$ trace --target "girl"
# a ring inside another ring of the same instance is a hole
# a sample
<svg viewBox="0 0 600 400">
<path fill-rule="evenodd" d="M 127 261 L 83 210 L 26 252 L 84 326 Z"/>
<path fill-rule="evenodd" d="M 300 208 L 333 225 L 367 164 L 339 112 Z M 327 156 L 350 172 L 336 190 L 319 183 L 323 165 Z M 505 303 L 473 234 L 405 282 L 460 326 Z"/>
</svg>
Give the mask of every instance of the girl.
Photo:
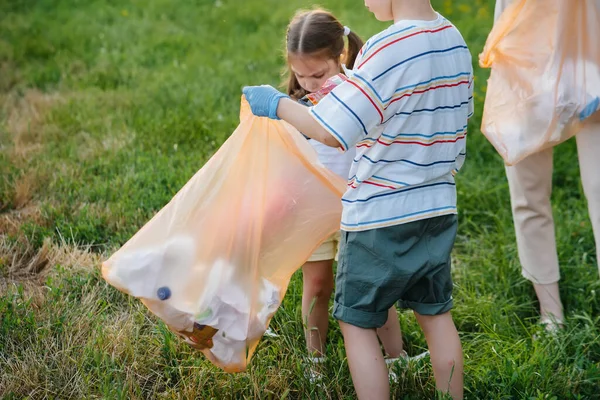
<svg viewBox="0 0 600 400">
<path fill-rule="evenodd" d="M 304 96 L 320 89 L 326 80 L 344 71 L 346 67 L 351 70 L 363 43 L 359 36 L 343 25 L 330 13 L 317 9 L 297 13 L 288 26 L 286 42 L 287 76 L 287 93 L 293 99 L 301 101 Z M 306 331 L 305 337 L 311 363 L 310 374 L 311 381 L 321 377 L 316 368 L 325 361 L 324 352 L 329 319 L 328 312 L 329 301 L 333 290 L 333 261 L 336 257 L 339 239 L 339 232 L 322 244 L 314 253 L 303 267 L 303 285 L 302 316 Z M 400 358 L 404 360 L 408 358 L 403 348 L 399 323 L 396 310 L 394 306 L 389 310 L 387 323 L 377 331 L 388 357 L 388 365 L 392 364 Z M 353 150 L 343 153 L 336 149 L 309 139 L 323 165 L 347 180 L 354 155 Z M 345 37 L 349 46 L 345 50 Z M 391 372 L 392 378 L 396 376 Z"/>
</svg>

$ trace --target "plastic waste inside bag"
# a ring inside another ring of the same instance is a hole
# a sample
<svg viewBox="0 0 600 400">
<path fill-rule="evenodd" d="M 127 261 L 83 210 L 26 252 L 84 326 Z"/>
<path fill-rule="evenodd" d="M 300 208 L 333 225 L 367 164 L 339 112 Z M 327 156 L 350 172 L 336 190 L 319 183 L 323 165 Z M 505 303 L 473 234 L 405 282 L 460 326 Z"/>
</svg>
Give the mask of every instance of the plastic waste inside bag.
<svg viewBox="0 0 600 400">
<path fill-rule="evenodd" d="M 481 67 L 492 67 L 488 83 L 481 130 L 508 164 L 512 165 L 529 155 L 561 143 L 579 132 L 584 124 L 599 121 L 600 100 L 600 0 L 514 0 L 501 15 L 487 39 L 480 61 Z"/>
<path fill-rule="evenodd" d="M 228 372 L 244 371 L 271 318 L 280 305 L 292 275 L 324 240 L 339 229 L 341 214 L 341 199 L 346 183 L 319 163 L 316 153 L 299 132 L 285 122 L 256 117 L 250 113 L 247 103 L 243 99 L 240 115 L 240 124 L 219 150 L 155 216 L 102 266 L 103 277 L 116 288 L 138 298 L 173 331 L 194 347 L 202 351 L 211 362 Z"/>
<path fill-rule="evenodd" d="M 307 94 L 300 100 L 309 106 L 318 104 L 320 101 L 336 87 L 348 79 L 344 74 L 340 73 L 327 79 L 319 90 L 315 92 Z"/>
</svg>

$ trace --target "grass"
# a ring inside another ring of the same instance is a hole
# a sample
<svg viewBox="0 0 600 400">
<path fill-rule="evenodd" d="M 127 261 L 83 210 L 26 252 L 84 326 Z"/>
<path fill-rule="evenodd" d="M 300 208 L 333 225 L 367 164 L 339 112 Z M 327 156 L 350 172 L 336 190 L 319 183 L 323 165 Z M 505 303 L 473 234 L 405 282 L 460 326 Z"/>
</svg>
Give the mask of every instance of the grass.
<svg viewBox="0 0 600 400">
<path fill-rule="evenodd" d="M 247 373 L 232 375 L 221 372 L 171 334 L 139 302 L 109 287 L 99 276 L 98 263 L 127 240 L 206 162 L 237 125 L 240 89 L 245 84 L 279 83 L 285 25 L 296 9 L 312 6 L 308 0 L 199 0 L 186 2 L 118 0 L 0 0 L 0 396 L 6 399 L 37 398 L 354 398 L 339 328 L 332 321 L 327 350 L 329 357 L 325 391 L 309 383 L 303 376 L 304 343 L 300 313 L 301 277 L 295 274 L 283 305 L 271 323 L 281 337 L 262 341 Z M 531 285 L 520 276 L 506 180 L 501 160 L 479 132 L 487 72 L 476 67 L 476 113 L 471 122 L 466 165 L 458 177 L 460 228 L 455 253 L 455 318 L 465 349 L 465 385 L 467 398 L 522 399 L 600 399 L 600 288 L 593 237 L 578 173 L 574 142 L 565 143 L 556 150 L 553 200 L 562 273 L 561 292 L 568 317 L 567 329 L 556 338 L 531 339 L 536 330 L 537 306 Z M 492 0 L 437 0 L 433 4 L 459 27 L 471 48 L 475 65 L 492 23 Z M 411 365 L 392 388 L 395 398 L 415 399 L 436 397 L 431 367 L 426 363 Z M 384 28 L 357 0 L 328 0 L 322 2 L 364 39 Z M 426 345 L 413 315 L 403 313 L 400 318 L 408 353 L 416 353 Z"/>
</svg>

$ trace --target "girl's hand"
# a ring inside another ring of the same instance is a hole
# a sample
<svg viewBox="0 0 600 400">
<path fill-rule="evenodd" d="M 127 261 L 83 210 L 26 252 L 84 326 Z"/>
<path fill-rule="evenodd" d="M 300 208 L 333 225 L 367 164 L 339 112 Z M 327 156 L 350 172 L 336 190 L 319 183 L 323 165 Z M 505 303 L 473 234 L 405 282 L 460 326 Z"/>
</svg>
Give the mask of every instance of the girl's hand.
<svg viewBox="0 0 600 400">
<path fill-rule="evenodd" d="M 277 115 L 277 109 L 281 98 L 288 98 L 290 97 L 268 85 L 263 85 L 259 86 L 246 86 L 242 90 L 250 106 L 252 113 L 257 116 L 264 117 L 268 117 L 276 120 L 280 119 Z"/>
</svg>

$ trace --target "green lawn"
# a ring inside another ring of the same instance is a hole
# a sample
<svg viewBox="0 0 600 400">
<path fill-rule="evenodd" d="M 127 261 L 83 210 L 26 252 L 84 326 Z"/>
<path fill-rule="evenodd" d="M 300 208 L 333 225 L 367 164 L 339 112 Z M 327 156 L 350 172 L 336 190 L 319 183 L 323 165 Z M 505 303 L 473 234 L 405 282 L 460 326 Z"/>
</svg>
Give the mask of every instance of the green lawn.
<svg viewBox="0 0 600 400">
<path fill-rule="evenodd" d="M 296 273 L 283 304 L 270 325 L 282 336 L 262 341 L 247 373 L 232 375 L 221 372 L 170 333 L 142 304 L 107 285 L 99 275 L 99 262 L 126 241 L 207 161 L 237 125 L 241 87 L 248 84 L 280 84 L 286 23 L 296 10 L 314 4 L 306 0 L 196 0 L 192 1 L 140 0 L 0 0 L 0 396 L 5 399 L 158 398 L 354 398 L 339 327 L 332 321 L 328 345 L 328 373 L 324 390 L 310 384 L 303 376 L 304 342 L 300 315 L 301 277 Z M 459 27 L 471 48 L 476 74 L 477 111 L 471 122 L 466 165 L 458 177 L 460 228 L 455 253 L 455 318 L 465 350 L 465 385 L 467 398 L 537 399 L 600 398 L 600 286 L 591 231 L 572 140 L 556 150 L 553 200 L 562 272 L 561 292 L 568 317 L 568 327 L 555 338 L 531 339 L 537 331 L 537 306 L 531 285 L 521 277 L 502 161 L 479 131 L 487 71 L 477 68 L 477 58 L 492 24 L 493 0 L 437 0 L 433 4 Z M 392 389 L 395 398 L 419 399 L 436 397 L 431 366 L 426 362 L 408 366 Z M 385 28 L 356 0 L 322 0 L 322 4 L 365 39 Z M 426 342 L 411 313 L 400 314 L 408 354 L 422 351 Z"/>
</svg>

